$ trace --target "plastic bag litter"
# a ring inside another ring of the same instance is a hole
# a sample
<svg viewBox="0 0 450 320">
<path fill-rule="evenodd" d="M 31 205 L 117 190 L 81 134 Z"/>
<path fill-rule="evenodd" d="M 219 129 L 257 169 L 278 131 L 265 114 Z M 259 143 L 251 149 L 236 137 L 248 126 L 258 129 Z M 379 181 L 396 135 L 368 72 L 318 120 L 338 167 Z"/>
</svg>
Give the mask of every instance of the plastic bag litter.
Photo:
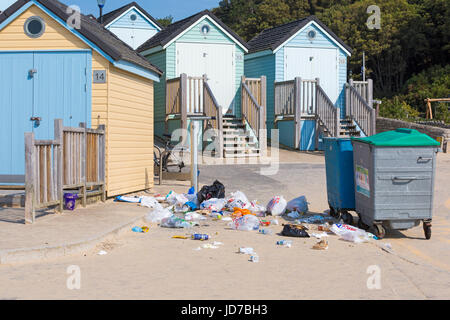
<svg viewBox="0 0 450 320">
<path fill-rule="evenodd" d="M 195 212 L 190 212 L 185 215 L 185 219 L 186 221 L 199 220 L 205 220 L 206 218 L 202 216 L 202 215 Z"/>
<path fill-rule="evenodd" d="M 305 213 L 308 212 L 309 208 L 308 209 L 308 204 L 307 200 L 305 196 L 301 196 L 288 202 L 286 209 L 289 211 L 301 213 Z"/>
<path fill-rule="evenodd" d="M 250 255 L 254 254 L 254 249 L 250 247 L 242 247 L 239 249 L 239 253 L 244 254 Z"/>
<path fill-rule="evenodd" d="M 117 196 L 114 201 L 119 202 L 137 203 L 140 203 L 141 201 L 141 197 L 137 197 L 123 196 Z"/>
<path fill-rule="evenodd" d="M 294 237 L 309 238 L 310 237 L 306 230 L 308 229 L 303 226 L 299 225 L 286 224 L 288 225 L 284 225 L 284 227 L 281 233 L 284 236 L 290 237 Z"/>
<path fill-rule="evenodd" d="M 328 237 L 330 236 L 325 232 L 321 232 L 323 233 L 313 233 L 310 235 L 320 240 L 323 238 Z"/>
<path fill-rule="evenodd" d="M 293 219 L 297 219 L 301 217 L 301 215 L 296 211 L 295 211 L 288 213 L 287 216 Z"/>
<path fill-rule="evenodd" d="M 360 243 L 367 242 L 371 239 L 377 239 L 373 234 L 369 233 L 364 230 L 349 225 L 341 224 L 334 224 L 330 229 L 334 234 L 338 235 L 342 239 L 346 241 L 357 243 Z"/>
<path fill-rule="evenodd" d="M 210 199 L 205 201 L 201 203 L 200 208 L 203 209 L 207 209 L 211 211 L 218 211 L 216 212 L 222 211 L 226 203 L 226 200 L 224 199 L 212 198 Z"/>
<path fill-rule="evenodd" d="M 258 230 L 260 225 L 260 221 L 256 216 L 252 215 L 247 215 L 233 219 L 233 222 L 230 223 L 231 228 L 235 230 L 246 231 Z"/>
<path fill-rule="evenodd" d="M 283 215 L 285 211 L 287 206 L 287 201 L 281 196 L 277 196 L 270 200 L 270 201 L 267 206 L 267 212 L 272 215 L 274 216 L 278 216 Z"/>
<path fill-rule="evenodd" d="M 251 202 L 251 205 L 249 209 L 250 211 L 258 216 L 265 216 L 266 211 L 266 207 L 258 204 L 257 201 L 258 200 L 255 200 Z"/>
<path fill-rule="evenodd" d="M 212 198 L 216 198 L 221 199 L 225 198 L 225 189 L 224 185 L 217 180 L 210 186 L 203 186 L 202 188 L 197 194 L 198 201 L 201 203 Z"/>
<path fill-rule="evenodd" d="M 192 226 L 191 224 L 183 219 L 179 218 L 174 215 L 170 216 L 172 217 L 168 217 L 161 220 L 161 224 L 160 225 L 161 227 L 170 228 L 191 228 Z"/>
<path fill-rule="evenodd" d="M 173 214 L 170 210 L 162 208 L 160 209 L 156 209 L 150 212 L 145 216 L 145 220 L 146 222 L 155 223 L 160 223 L 162 219 L 167 218 L 172 216 Z"/>
<path fill-rule="evenodd" d="M 140 205 L 145 207 L 157 209 L 162 209 L 162 207 L 161 205 L 156 198 L 152 197 L 145 196 L 141 198 Z"/>
<path fill-rule="evenodd" d="M 240 191 L 235 191 L 237 192 L 232 192 L 228 198 L 227 197 L 227 202 L 226 207 L 231 210 L 234 210 L 234 208 L 247 209 L 251 209 L 252 205 L 244 193 Z"/>
<path fill-rule="evenodd" d="M 325 221 L 325 217 L 320 215 L 315 215 L 313 216 L 301 218 L 296 221 L 299 223 L 316 224 L 323 224 Z"/>
</svg>

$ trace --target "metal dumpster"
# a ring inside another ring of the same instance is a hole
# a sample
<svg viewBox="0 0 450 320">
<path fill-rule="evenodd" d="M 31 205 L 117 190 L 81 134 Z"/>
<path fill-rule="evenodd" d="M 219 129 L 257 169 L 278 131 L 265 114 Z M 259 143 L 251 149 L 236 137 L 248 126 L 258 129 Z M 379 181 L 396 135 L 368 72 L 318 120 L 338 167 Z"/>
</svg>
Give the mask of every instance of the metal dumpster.
<svg viewBox="0 0 450 320">
<path fill-rule="evenodd" d="M 439 146 L 437 141 L 426 135 L 412 129 L 396 129 L 398 130 L 381 133 L 370 137 L 352 139 L 354 151 L 355 186 L 355 200 L 356 211 L 360 219 L 358 225 L 361 229 L 367 229 L 381 239 L 385 236 L 385 228 L 404 230 L 418 226 L 422 220 L 426 239 L 431 239 L 431 227 L 434 186 L 434 179 L 436 167 L 436 156 Z"/>
<path fill-rule="evenodd" d="M 330 209 L 330 215 L 335 218 L 340 219 L 342 218 L 347 225 L 353 223 L 353 216 L 347 211 L 355 211 L 355 205 L 354 172 L 353 163 L 353 148 L 351 138 L 333 138 L 328 137 L 323 139 L 324 143 L 326 168 L 326 175 L 328 202 Z"/>
</svg>

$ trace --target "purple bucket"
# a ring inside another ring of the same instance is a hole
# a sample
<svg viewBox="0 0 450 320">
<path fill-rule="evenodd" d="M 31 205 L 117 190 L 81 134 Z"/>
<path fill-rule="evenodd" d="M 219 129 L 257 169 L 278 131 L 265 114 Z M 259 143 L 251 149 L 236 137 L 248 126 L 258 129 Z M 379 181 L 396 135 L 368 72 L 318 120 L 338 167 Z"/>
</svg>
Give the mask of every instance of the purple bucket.
<svg viewBox="0 0 450 320">
<path fill-rule="evenodd" d="M 66 193 L 65 195 L 64 193 L 65 207 L 68 210 L 74 211 L 75 207 L 76 201 L 78 198 L 78 194 Z"/>
</svg>

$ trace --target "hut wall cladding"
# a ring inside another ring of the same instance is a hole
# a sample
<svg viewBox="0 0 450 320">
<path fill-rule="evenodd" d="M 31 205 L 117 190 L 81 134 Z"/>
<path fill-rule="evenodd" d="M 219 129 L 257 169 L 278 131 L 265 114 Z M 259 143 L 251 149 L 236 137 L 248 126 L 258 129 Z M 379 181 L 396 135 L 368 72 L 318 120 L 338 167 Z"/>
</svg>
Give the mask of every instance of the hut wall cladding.
<svg viewBox="0 0 450 320">
<path fill-rule="evenodd" d="M 108 196 L 112 196 L 153 187 L 153 137 L 154 133 L 153 124 L 153 82 L 142 78 L 138 78 L 116 68 L 110 67 L 109 90 L 108 131 L 109 147 L 107 160 L 108 176 Z"/>
<path fill-rule="evenodd" d="M 92 50 L 92 70 L 106 70 L 107 82 L 103 84 L 92 83 L 92 108 L 91 127 L 95 128 L 102 124 L 106 125 L 106 173 L 107 193 L 109 197 L 145 189 L 153 186 L 153 82 L 117 69 L 96 51 Z M 15 50 L 33 51 L 46 50 L 91 50 L 89 46 L 57 22 L 36 6 L 31 6 L 2 31 L 0 37 L 0 50 L 10 51 Z M 45 20 L 46 26 L 45 32 L 40 38 L 32 39 L 24 34 L 23 26 L 27 18 L 38 15 Z"/>
</svg>

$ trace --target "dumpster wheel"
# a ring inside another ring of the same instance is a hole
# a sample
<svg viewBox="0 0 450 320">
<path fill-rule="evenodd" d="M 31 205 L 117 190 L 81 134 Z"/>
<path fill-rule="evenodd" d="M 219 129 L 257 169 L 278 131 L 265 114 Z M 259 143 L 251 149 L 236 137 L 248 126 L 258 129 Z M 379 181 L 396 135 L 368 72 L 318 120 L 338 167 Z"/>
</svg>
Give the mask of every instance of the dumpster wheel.
<svg viewBox="0 0 450 320">
<path fill-rule="evenodd" d="M 432 227 L 431 222 L 428 222 L 424 221 L 423 224 L 424 231 L 426 239 L 429 240 L 431 239 L 432 231 Z"/>
<path fill-rule="evenodd" d="M 341 213 L 341 217 L 345 224 L 351 225 L 354 222 L 353 217 L 348 211 L 344 210 L 342 210 Z"/>
<path fill-rule="evenodd" d="M 378 224 L 375 224 L 369 228 L 369 232 L 375 235 L 377 238 L 382 239 L 384 238 L 386 234 L 386 230 L 385 229 L 382 225 Z"/>
</svg>

